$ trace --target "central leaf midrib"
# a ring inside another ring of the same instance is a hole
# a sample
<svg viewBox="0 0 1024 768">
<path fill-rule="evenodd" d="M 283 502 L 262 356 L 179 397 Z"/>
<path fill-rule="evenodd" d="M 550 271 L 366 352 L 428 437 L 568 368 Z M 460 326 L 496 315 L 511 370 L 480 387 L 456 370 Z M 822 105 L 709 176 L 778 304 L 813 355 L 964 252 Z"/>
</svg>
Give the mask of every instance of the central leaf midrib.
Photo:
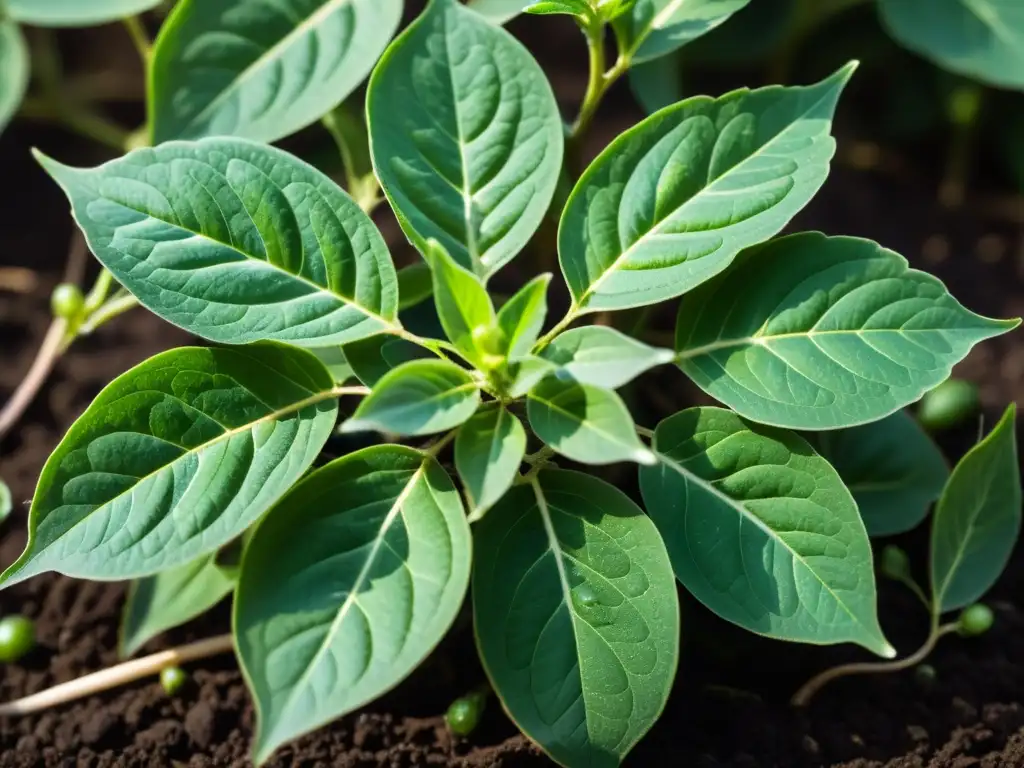
<svg viewBox="0 0 1024 768">
<path fill-rule="evenodd" d="M 541 398 L 534 393 L 531 398 L 547 407 L 551 410 L 561 414 L 566 418 L 596 433 L 609 439 L 609 441 L 628 448 L 633 447 L 615 435 L 601 428 L 593 421 L 586 417 L 580 418 L 575 414 L 555 404 L 553 400 Z"/>
</svg>

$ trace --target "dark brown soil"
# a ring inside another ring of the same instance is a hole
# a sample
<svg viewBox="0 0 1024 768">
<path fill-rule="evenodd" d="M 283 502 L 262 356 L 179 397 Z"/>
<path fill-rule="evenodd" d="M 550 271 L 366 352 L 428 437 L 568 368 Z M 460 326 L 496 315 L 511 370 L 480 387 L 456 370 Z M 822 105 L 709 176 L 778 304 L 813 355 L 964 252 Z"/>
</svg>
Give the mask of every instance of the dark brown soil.
<svg viewBox="0 0 1024 768">
<path fill-rule="evenodd" d="M 863 655 L 850 648 L 811 648 L 762 640 L 726 625 L 684 596 L 683 651 L 675 692 L 663 717 L 627 761 L 634 766 L 770 768 L 834 767 L 949 768 L 1024 766 L 1024 558 L 1020 550 L 990 599 L 998 620 L 992 632 L 978 640 L 945 639 L 932 658 L 938 679 L 924 686 L 910 673 L 846 680 L 826 689 L 808 711 L 793 711 L 786 699 L 813 672 Z M 151 680 L 35 716 L 0 721 L 0 766 L 233 766 L 246 764 L 254 713 L 232 658 L 226 657 L 193 664 L 191 684 L 171 699 Z M 794 227 L 870 237 L 906 255 L 916 265 L 939 274 L 968 307 L 993 317 L 1024 315 L 1024 236 L 1017 226 L 980 217 L 985 211 L 950 213 L 934 205 L 933 169 L 921 168 L 918 177 L 836 168 L 825 189 Z M 451 700 L 483 682 L 466 617 L 425 665 L 387 697 L 277 753 L 274 766 L 534 766 L 548 763 L 515 729 L 492 700 L 479 729 L 468 739 L 452 738 L 441 717 Z M 0 184 L 0 265 L 28 266 L 39 271 L 40 287 L 27 295 L 0 294 L 0 398 L 12 391 L 29 364 L 48 322 L 46 296 L 60 275 L 70 229 L 63 198 L 28 159 L 28 141 L 69 154 L 65 138 L 18 125 L 0 143 L 0 168 L 19 185 Z M 19 505 L 0 533 L 0 566 L 12 562 L 24 544 L 25 505 L 44 460 L 72 420 L 109 379 L 157 351 L 189 342 L 187 335 L 138 310 L 114 322 L 67 354 L 15 432 L 0 447 L 0 476 L 10 484 Z M 0 701 L 14 698 L 113 664 L 124 585 L 77 582 L 50 574 L 0 593 L 0 613 L 20 612 L 37 620 L 39 646 L 21 663 L 0 668 Z M 979 383 L 988 424 L 1007 401 L 1024 397 L 1024 337 L 1020 333 L 983 344 L 957 372 Z M 901 650 L 912 651 L 925 631 L 925 616 L 900 586 L 881 585 L 881 616 L 887 632 Z M 228 613 L 223 605 L 208 616 L 151 644 L 153 650 L 228 630 Z M 621 88 L 614 96 L 593 145 L 638 119 Z M 676 375 L 650 398 L 676 407 L 686 401 Z M 942 438 L 953 460 L 970 444 L 975 427 Z M 579 74 L 555 69 L 557 90 L 580 93 Z M 900 540 L 921 563 L 924 538 L 920 531 Z"/>
</svg>

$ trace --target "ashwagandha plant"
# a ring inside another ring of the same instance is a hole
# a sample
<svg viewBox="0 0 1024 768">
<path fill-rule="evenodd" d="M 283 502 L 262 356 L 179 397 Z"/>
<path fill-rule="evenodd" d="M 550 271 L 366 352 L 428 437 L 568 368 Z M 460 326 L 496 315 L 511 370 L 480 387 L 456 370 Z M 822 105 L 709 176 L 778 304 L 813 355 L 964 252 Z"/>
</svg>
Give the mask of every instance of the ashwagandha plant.
<svg viewBox="0 0 1024 768">
<path fill-rule="evenodd" d="M 531 10 L 573 14 L 588 37 L 591 79 L 578 117 L 566 128 L 544 72 L 512 35 L 452 0 L 436 0 L 384 51 L 402 11 L 397 2 L 285 0 L 273 7 L 183 0 L 161 30 L 151 59 L 150 130 L 156 143 L 89 170 L 38 157 L 64 191 L 93 253 L 125 291 L 154 313 L 216 345 L 165 351 L 112 381 L 71 428 L 43 469 L 30 512 L 28 546 L 0 578 L 6 587 L 48 570 L 90 579 L 135 579 L 121 637 L 125 654 L 233 592 L 233 634 L 144 658 L 0 709 L 16 714 L 208 654 L 234 648 L 259 713 L 253 756 L 261 764 L 283 743 L 364 705 L 406 677 L 443 638 L 470 592 L 478 650 L 492 687 L 511 718 L 558 763 L 616 765 L 659 717 L 674 680 L 680 632 L 676 579 L 719 616 L 767 637 L 819 644 L 853 642 L 885 658 L 896 654 L 879 627 L 869 532 L 892 532 L 918 524 L 945 481 L 945 465 L 902 408 L 942 381 L 975 343 L 1015 328 L 1019 321 L 986 319 L 963 308 L 938 281 L 872 241 L 807 233 L 776 237 L 824 183 L 834 148 L 831 117 L 854 64 L 811 86 L 735 90 L 719 98 L 694 97 L 663 109 L 619 136 L 574 180 L 564 144 L 575 148 L 609 85 L 640 59 L 666 52 L 712 26 L 711 4 L 544 2 Z M 369 79 L 365 110 L 373 176 L 357 173 L 359 121 L 328 119 L 347 152 L 350 195 L 309 164 L 266 144 L 314 121 L 355 88 L 382 51 Z M 636 425 L 620 394 L 650 368 L 674 364 L 722 407 L 692 407 L 669 416 L 652 431 Z M 501 303 L 487 283 L 525 249 L 542 256 L 557 244 L 535 241 L 545 218 L 558 218 L 557 253 L 569 296 L 567 312 L 548 323 L 549 274 L 537 274 Z M 609 325 L 643 308 L 681 298 L 673 349 L 656 348 Z M 398 271 L 368 211 L 377 203 L 377 181 L 424 265 Z M 623 491 L 585 468 L 636 463 L 645 511 Z M 380 433 L 384 441 L 331 460 L 317 460 L 334 433 Z M 440 334 L 413 331 L 406 311 L 432 296 Z M 955 497 L 948 513 L 983 527 L 989 513 Z M 604 33 L 610 24 L 619 49 L 614 65 L 605 62 Z"/>
</svg>

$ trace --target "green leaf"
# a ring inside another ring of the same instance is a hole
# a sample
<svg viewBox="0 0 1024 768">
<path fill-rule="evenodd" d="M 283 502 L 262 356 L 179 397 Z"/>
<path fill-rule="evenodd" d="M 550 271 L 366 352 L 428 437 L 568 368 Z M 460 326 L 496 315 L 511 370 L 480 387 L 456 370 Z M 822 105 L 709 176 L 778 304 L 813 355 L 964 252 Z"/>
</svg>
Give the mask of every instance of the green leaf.
<svg viewBox="0 0 1024 768">
<path fill-rule="evenodd" d="M 1020 322 L 985 319 L 963 308 L 934 276 L 908 268 L 905 258 L 868 240 L 803 233 L 782 238 L 745 252 L 729 271 L 688 296 L 682 303 L 676 333 L 680 367 L 707 393 L 753 421 L 805 430 L 836 429 L 878 420 L 912 402 L 948 376 L 951 368 L 979 341 L 1007 332 Z"/>
<path fill-rule="evenodd" d="M 587 0 L 541 0 L 522 9 L 524 13 L 535 15 L 570 15 L 588 21 L 594 14 Z"/>
<path fill-rule="evenodd" d="M 433 359 L 409 361 L 386 373 L 374 386 L 371 394 L 362 401 L 351 418 L 342 425 L 342 432 L 353 432 L 373 430 L 403 435 L 423 435 L 449 430 L 464 422 L 473 415 L 480 403 L 480 386 L 467 371 L 448 361 Z"/>
<path fill-rule="evenodd" d="M 19 109 L 30 79 L 30 68 L 28 48 L 20 29 L 17 24 L 0 16 L 0 133 L 4 129 Z"/>
<path fill-rule="evenodd" d="M 343 351 L 348 362 L 359 381 L 369 387 L 375 386 L 383 376 L 393 369 L 409 361 L 419 359 L 436 359 L 435 355 L 427 349 L 407 340 L 383 335 L 379 335 L 344 345 Z"/>
<path fill-rule="evenodd" d="M 6 483 L 0 480 L 0 523 L 6 520 L 10 515 L 13 509 L 13 501 L 11 492 Z"/>
<path fill-rule="evenodd" d="M 657 426 L 653 446 L 659 463 L 639 470 L 644 504 L 663 537 L 678 578 L 695 597 L 718 615 L 749 630 L 774 638 L 820 644 L 854 642 L 886 658 L 896 655 L 878 626 L 871 545 L 853 499 L 835 470 L 800 437 L 787 431 L 752 424 L 720 408 L 692 408 L 671 416 Z"/>
<path fill-rule="evenodd" d="M 388 250 L 375 225 L 333 181 L 309 165 L 280 150 L 237 139 L 208 139 L 197 142 L 171 142 L 152 149 L 140 149 L 93 169 L 71 169 L 39 154 L 40 161 L 66 192 L 93 253 L 143 305 L 166 320 L 210 341 L 229 343 L 275 340 L 313 348 L 348 342 L 397 327 L 397 280 Z"/>
<path fill-rule="evenodd" d="M 747 5 L 750 0 L 637 0 L 630 13 L 620 16 L 613 24 L 621 50 L 635 62 L 641 62 L 665 55 L 708 32 L 724 22 L 734 13 Z"/>
<path fill-rule="evenodd" d="M 678 54 L 674 53 L 631 67 L 629 73 L 629 83 L 634 96 L 646 113 L 651 114 L 670 106 L 683 99 L 685 93 L 682 72 L 683 62 Z"/>
<path fill-rule="evenodd" d="M 492 303 L 485 287 L 478 277 L 455 262 L 447 251 L 436 241 L 430 240 L 424 255 L 433 273 L 433 293 L 438 316 L 447 337 L 468 360 L 478 367 L 483 367 L 487 350 L 482 348 L 483 337 L 495 326 L 496 317 Z"/>
<path fill-rule="evenodd" d="M 617 389 L 651 368 L 671 362 L 676 356 L 672 350 L 657 349 L 637 341 L 609 327 L 593 325 L 572 329 L 557 336 L 540 354 L 558 366 L 576 381 L 609 389 Z"/>
<path fill-rule="evenodd" d="M 623 492 L 595 477 L 572 471 L 543 470 L 531 484 L 516 485 L 479 523 L 474 533 L 475 559 L 472 590 L 476 636 L 481 658 L 497 695 L 517 726 L 562 766 L 615 767 L 660 716 L 675 676 L 679 638 L 679 608 L 671 567 L 663 544 L 653 525 Z"/>
<path fill-rule="evenodd" d="M 536 277 L 525 285 L 502 306 L 497 315 L 497 323 L 502 333 L 505 354 L 509 360 L 518 361 L 527 356 L 537 340 L 546 318 L 547 308 L 546 296 L 551 277 L 548 272 Z"/>
<path fill-rule="evenodd" d="M 838 431 L 809 433 L 806 437 L 818 453 L 832 464 L 854 497 L 870 536 L 890 536 L 913 529 L 926 517 L 930 507 L 939 497 L 949 476 L 949 469 L 940 450 L 912 417 L 903 411 L 899 411 L 881 420 Z"/>
<path fill-rule="evenodd" d="M 368 448 L 331 463 L 304 480 L 265 517 L 245 552 L 235 604 L 234 628 L 239 658 L 259 715 L 253 755 L 257 764 L 265 762 L 277 746 L 361 707 L 398 684 L 432 651 L 455 619 L 468 586 L 471 551 L 470 533 L 459 496 L 447 475 L 432 457 L 402 446 L 387 445 Z"/>
<path fill-rule="evenodd" d="M 993 430 L 964 456 L 954 469 L 938 503 L 933 520 L 931 544 L 931 578 L 933 601 L 938 613 L 949 612 L 973 603 L 988 591 L 1003 571 L 1015 546 L 1021 527 L 1022 493 L 1015 432 L 1016 405 L 1011 404 Z"/>
<path fill-rule="evenodd" d="M 406 234 L 423 253 L 428 239 L 437 239 L 460 264 L 486 279 L 513 258 L 526 244 L 543 220 L 553 195 L 561 167 L 564 129 L 555 99 L 544 73 L 528 51 L 504 30 L 490 24 L 454 0 L 431 0 L 424 13 L 390 46 L 372 75 L 367 100 L 372 153 L 376 172 Z"/>
<path fill-rule="evenodd" d="M 468 0 L 466 6 L 494 25 L 500 26 L 517 16 L 533 3 L 533 0 Z"/>
<path fill-rule="evenodd" d="M 397 29 L 402 13 L 402 0 L 277 0 L 269 4 L 248 0 L 180 0 L 164 24 L 153 50 L 149 98 L 154 143 L 226 134 L 266 142 L 279 140 L 320 119 L 352 93 L 368 74 Z"/>
<path fill-rule="evenodd" d="M 188 622 L 204 613 L 225 598 L 234 588 L 235 581 L 216 564 L 216 552 L 132 583 L 122 619 L 119 638 L 119 652 L 122 658 L 130 657 L 148 641 L 168 630 Z"/>
<path fill-rule="evenodd" d="M 144 12 L 157 6 L 163 0 L 3 0 L 8 17 L 25 24 L 47 27 L 80 27 L 104 24 Z"/>
<path fill-rule="evenodd" d="M 946 69 L 1002 87 L 1024 89 L 1024 7 L 1016 0 L 878 0 L 881 19 L 891 35 L 905 47 Z"/>
<path fill-rule="evenodd" d="M 465 489 L 470 508 L 470 521 L 477 520 L 507 492 L 517 475 L 527 447 L 526 433 L 519 419 L 499 403 L 493 401 L 483 405 L 474 416 L 460 427 L 455 440 L 455 465 Z"/>
<path fill-rule="evenodd" d="M 419 304 L 431 296 L 433 291 L 433 276 L 430 268 L 425 261 L 419 261 L 398 270 L 397 274 L 399 294 L 399 307 L 404 310 Z"/>
<path fill-rule="evenodd" d="M 556 376 L 546 377 L 529 391 L 527 406 L 529 421 L 537 437 L 559 453 L 577 462 L 600 465 L 624 461 L 632 461 L 649 464 L 654 462 L 654 456 L 637 437 L 633 421 L 624 403 L 614 392 L 566 378 Z"/>
<path fill-rule="evenodd" d="M 569 197 L 559 225 L 559 258 L 577 312 L 620 309 L 651 304 L 681 295 L 725 269 L 740 250 L 776 235 L 818 190 L 826 178 L 835 143 L 829 132 L 836 101 L 853 71 L 852 63 L 815 86 L 734 91 L 720 98 L 695 97 L 658 112 L 614 140 L 586 170 Z"/>
<path fill-rule="evenodd" d="M 0 576 L 5 587 L 47 570 L 79 578 L 118 580 L 145 576 L 194 560 L 235 538 L 275 503 L 311 464 L 335 427 L 338 394 L 331 376 L 310 353 L 276 344 L 240 348 L 181 348 L 157 355 L 118 377 L 97 396 L 50 456 L 42 472 L 29 514 L 29 540 L 23 555 Z"/>
<path fill-rule="evenodd" d="M 337 384 L 342 384 L 355 376 L 355 371 L 346 358 L 343 348 L 338 346 L 310 350 L 327 369 Z"/>
<path fill-rule="evenodd" d="M 555 372 L 557 368 L 553 363 L 540 357 L 531 355 L 509 365 L 508 369 L 511 385 L 508 392 L 508 396 L 514 399 L 522 398 L 545 377 Z"/>
</svg>

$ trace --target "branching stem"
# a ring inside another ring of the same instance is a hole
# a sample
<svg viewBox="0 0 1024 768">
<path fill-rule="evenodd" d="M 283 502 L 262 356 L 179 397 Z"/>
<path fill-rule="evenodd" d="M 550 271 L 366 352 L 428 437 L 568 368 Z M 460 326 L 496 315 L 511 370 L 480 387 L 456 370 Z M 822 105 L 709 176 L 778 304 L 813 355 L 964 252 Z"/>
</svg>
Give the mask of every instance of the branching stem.
<svg viewBox="0 0 1024 768">
<path fill-rule="evenodd" d="M 141 20 L 138 16 L 131 16 L 121 19 L 142 61 L 144 67 L 148 68 L 149 62 L 152 55 L 152 46 L 149 37 Z"/>
</svg>

